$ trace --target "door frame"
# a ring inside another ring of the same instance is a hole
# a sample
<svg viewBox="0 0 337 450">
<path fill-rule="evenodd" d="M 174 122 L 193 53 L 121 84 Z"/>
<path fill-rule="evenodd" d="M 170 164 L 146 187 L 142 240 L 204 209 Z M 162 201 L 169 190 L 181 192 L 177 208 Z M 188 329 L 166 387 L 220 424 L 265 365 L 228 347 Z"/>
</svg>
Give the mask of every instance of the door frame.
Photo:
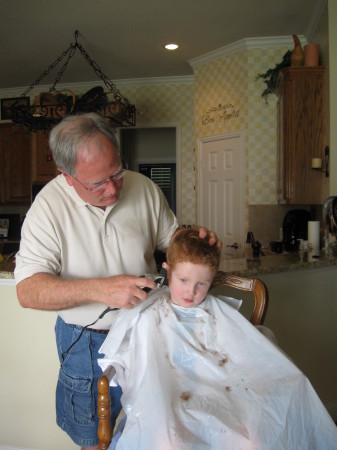
<svg viewBox="0 0 337 450">
<path fill-rule="evenodd" d="M 197 204 L 198 212 L 197 216 L 198 218 L 198 223 L 200 222 L 201 212 L 200 214 L 202 202 L 201 195 L 202 188 L 201 171 L 202 147 L 204 143 L 228 139 L 236 138 L 240 138 L 240 158 L 241 164 L 239 169 L 240 185 L 240 196 L 241 222 L 241 239 L 240 243 L 241 247 L 239 252 L 240 256 L 244 256 L 244 246 L 245 238 L 244 240 L 245 230 L 245 151 L 244 144 L 245 142 L 243 129 L 238 131 L 229 132 L 222 134 L 197 138 L 198 158 L 198 206 Z"/>
<path fill-rule="evenodd" d="M 181 203 L 182 205 L 181 196 L 182 196 L 181 181 L 181 124 L 176 122 L 165 122 L 163 123 L 159 122 L 157 123 L 153 123 L 143 124 L 139 126 L 132 127 L 132 129 L 144 129 L 167 128 L 175 128 L 176 134 L 175 162 L 176 164 L 176 216 L 179 223 L 181 223 Z M 118 128 L 118 141 L 120 144 L 120 128 Z"/>
</svg>

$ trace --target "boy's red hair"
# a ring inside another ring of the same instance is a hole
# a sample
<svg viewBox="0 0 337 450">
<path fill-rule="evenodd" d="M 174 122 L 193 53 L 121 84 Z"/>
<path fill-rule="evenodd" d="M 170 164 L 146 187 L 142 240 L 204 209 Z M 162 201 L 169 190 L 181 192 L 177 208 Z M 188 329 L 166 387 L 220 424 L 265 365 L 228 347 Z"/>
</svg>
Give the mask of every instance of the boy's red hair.
<svg viewBox="0 0 337 450">
<path fill-rule="evenodd" d="M 199 236 L 199 230 L 191 228 L 179 228 L 172 238 L 166 254 L 167 263 L 172 271 L 178 262 L 190 262 L 196 264 L 201 264 L 209 266 L 211 268 L 215 275 L 218 270 L 220 259 L 220 249 L 218 249 L 216 245 L 210 246 L 208 236 L 202 240 Z"/>
</svg>

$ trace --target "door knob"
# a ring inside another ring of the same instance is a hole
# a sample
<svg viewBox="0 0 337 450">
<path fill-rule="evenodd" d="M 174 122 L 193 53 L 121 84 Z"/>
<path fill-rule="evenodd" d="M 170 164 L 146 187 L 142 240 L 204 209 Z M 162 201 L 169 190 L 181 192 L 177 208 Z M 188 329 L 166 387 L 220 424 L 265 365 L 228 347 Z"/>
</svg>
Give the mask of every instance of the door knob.
<svg viewBox="0 0 337 450">
<path fill-rule="evenodd" d="M 236 251 L 239 247 L 239 245 L 235 242 L 234 244 L 228 245 L 225 247 L 230 247 L 235 249 Z"/>
</svg>

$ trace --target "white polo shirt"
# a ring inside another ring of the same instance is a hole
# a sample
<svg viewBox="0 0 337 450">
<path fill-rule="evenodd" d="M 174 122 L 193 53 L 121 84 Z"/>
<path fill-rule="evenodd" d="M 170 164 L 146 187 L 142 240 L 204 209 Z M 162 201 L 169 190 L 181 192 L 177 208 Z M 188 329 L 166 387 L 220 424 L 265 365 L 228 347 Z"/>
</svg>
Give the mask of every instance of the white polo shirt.
<svg viewBox="0 0 337 450">
<path fill-rule="evenodd" d="M 68 185 L 63 175 L 59 175 L 42 189 L 31 206 L 23 223 L 20 249 L 16 257 L 15 279 L 17 283 L 37 273 L 43 272 L 69 279 L 75 278 L 80 279 L 106 277 L 122 274 L 138 275 L 157 272 L 153 254 L 155 249 L 166 250 L 172 235 L 177 227 L 177 221 L 159 187 L 146 177 L 136 172 L 127 171 L 123 180 L 123 187 L 119 201 L 105 210 L 91 205 L 80 198 L 73 187 Z M 107 306 L 102 303 L 94 303 L 60 311 L 59 315 L 68 323 L 85 326 L 94 321 Z M 106 329 L 110 327 L 111 319 L 109 312 L 94 328 Z"/>
</svg>

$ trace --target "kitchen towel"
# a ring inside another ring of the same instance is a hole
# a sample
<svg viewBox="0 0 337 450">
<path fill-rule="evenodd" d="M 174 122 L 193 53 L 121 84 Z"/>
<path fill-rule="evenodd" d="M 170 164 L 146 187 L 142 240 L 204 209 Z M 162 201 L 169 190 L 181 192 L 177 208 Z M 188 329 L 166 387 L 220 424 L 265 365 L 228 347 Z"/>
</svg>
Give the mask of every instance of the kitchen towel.
<svg viewBox="0 0 337 450">
<path fill-rule="evenodd" d="M 309 248 L 312 247 L 312 255 L 315 256 L 319 256 L 320 246 L 320 221 L 308 221 L 308 244 Z"/>
</svg>

